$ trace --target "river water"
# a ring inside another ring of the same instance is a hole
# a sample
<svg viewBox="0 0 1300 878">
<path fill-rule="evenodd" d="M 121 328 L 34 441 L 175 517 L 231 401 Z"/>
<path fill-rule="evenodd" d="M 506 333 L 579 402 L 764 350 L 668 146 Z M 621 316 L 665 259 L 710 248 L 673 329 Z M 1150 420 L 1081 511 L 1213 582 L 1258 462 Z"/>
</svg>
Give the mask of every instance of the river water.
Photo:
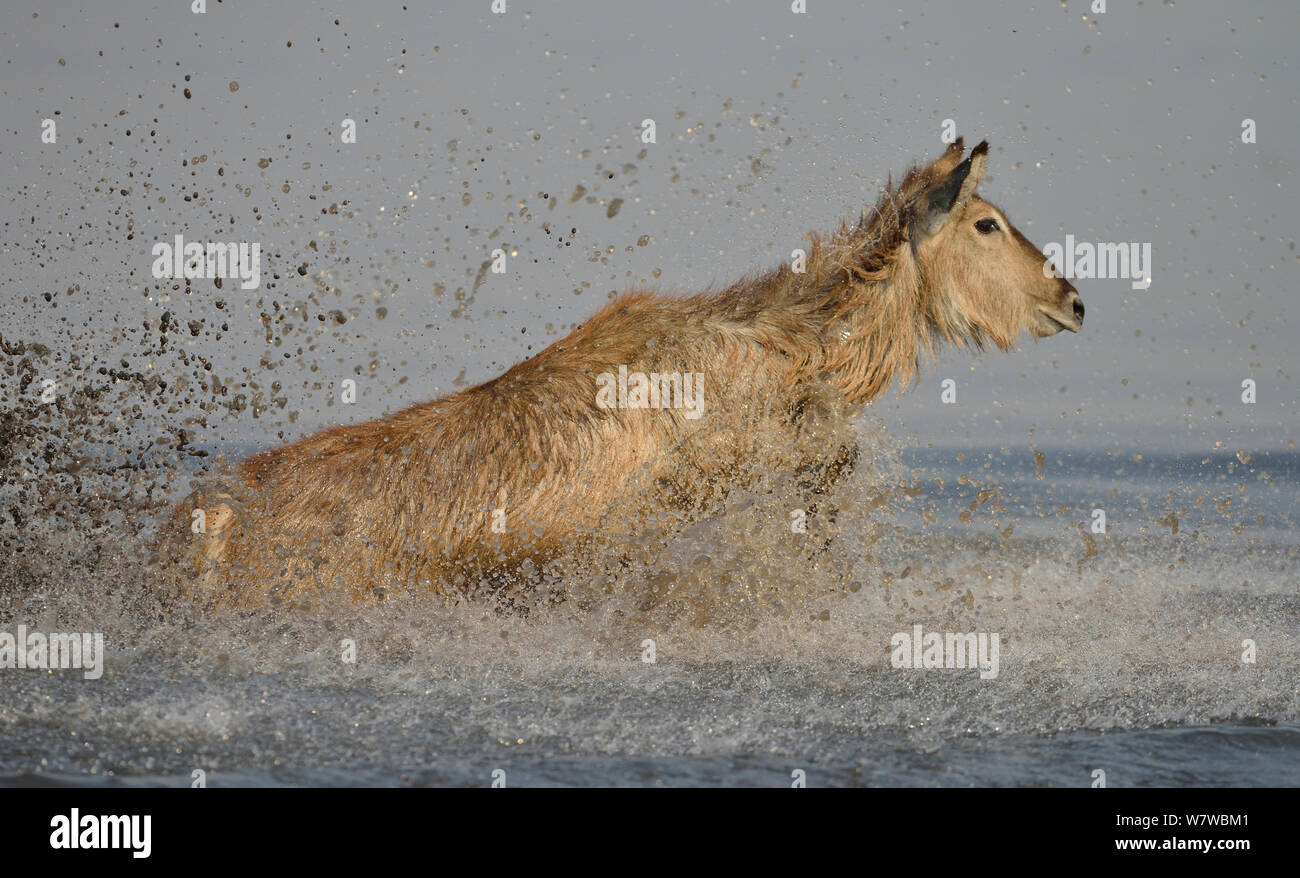
<svg viewBox="0 0 1300 878">
<path fill-rule="evenodd" d="M 1295 586 L 1296 526 L 1292 519 L 1300 459 L 1295 453 L 1188 455 L 1008 449 L 910 449 L 868 435 L 878 459 L 837 492 L 841 512 L 828 547 L 801 564 L 780 499 L 737 496 L 724 513 L 679 535 L 639 568 L 602 581 L 605 599 L 564 602 L 523 615 L 406 594 L 368 607 L 320 606 L 313 612 L 214 613 L 153 601 L 145 534 L 125 539 L 92 529 L 28 527 L 6 554 L 0 628 L 104 633 L 104 675 L 91 681 L 81 672 L 0 669 L 0 784 L 184 785 L 201 769 L 208 785 L 489 785 L 495 777 L 509 785 L 782 786 L 802 774 L 809 786 L 916 785 L 1144 785 L 1300 785 L 1300 599 Z M 978 669 L 893 667 L 890 638 L 919 624 L 926 631 L 999 634 L 998 674 L 983 679 Z M 1106 513 L 1106 533 L 1092 532 L 1097 508 Z M 356 661 L 344 661 L 342 641 L 356 643 Z"/>
</svg>

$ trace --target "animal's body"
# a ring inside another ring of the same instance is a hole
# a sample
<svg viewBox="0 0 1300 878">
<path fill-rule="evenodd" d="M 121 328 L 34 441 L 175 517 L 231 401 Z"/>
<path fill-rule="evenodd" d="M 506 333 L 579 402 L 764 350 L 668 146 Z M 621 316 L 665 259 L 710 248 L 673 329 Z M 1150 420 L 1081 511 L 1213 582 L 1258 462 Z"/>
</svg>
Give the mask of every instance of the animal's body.
<svg viewBox="0 0 1300 878">
<path fill-rule="evenodd" d="M 688 515 L 761 469 L 799 471 L 810 492 L 822 491 L 851 465 L 856 451 L 847 425 L 859 408 L 896 381 L 905 387 L 937 342 L 1008 349 L 1022 331 L 1043 336 L 1081 328 L 1084 307 L 1071 284 L 1044 271 L 1044 256 L 991 205 L 973 194 L 987 162 L 984 142 L 964 158 L 960 140 L 927 167 L 914 168 L 858 221 L 826 239 L 813 238 L 803 273 L 782 267 L 714 292 L 679 299 L 635 291 L 616 299 L 571 334 L 491 381 L 365 424 L 340 426 L 253 456 L 240 465 L 235 478 L 200 489 L 176 509 L 172 531 L 182 539 L 187 574 L 198 592 L 224 603 L 259 604 L 269 596 L 342 589 L 362 599 L 395 586 L 421 586 L 445 593 L 470 590 L 488 573 L 576 549 L 596 534 L 636 531 L 660 511 Z M 203 508 L 207 533 L 191 534 L 192 513 Z M 655 377 L 654 400 L 636 373 Z M 682 395 L 668 374 L 690 380 Z"/>
</svg>

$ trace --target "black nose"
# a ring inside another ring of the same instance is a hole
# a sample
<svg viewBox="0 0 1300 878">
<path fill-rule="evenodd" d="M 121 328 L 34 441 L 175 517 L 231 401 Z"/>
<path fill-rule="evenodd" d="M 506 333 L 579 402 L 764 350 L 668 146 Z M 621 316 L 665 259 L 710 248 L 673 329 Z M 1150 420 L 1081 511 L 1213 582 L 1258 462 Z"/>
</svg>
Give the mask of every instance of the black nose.
<svg viewBox="0 0 1300 878">
<path fill-rule="evenodd" d="M 1085 309 L 1084 305 L 1080 299 L 1076 297 L 1073 302 L 1073 312 L 1075 316 L 1082 325 L 1085 313 Z"/>
</svg>

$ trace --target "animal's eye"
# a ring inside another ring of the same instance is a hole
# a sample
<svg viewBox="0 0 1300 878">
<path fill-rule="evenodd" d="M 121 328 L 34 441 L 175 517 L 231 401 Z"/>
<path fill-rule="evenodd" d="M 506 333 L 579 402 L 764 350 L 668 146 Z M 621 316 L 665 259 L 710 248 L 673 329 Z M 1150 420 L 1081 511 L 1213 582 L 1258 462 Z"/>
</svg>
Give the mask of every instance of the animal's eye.
<svg viewBox="0 0 1300 878">
<path fill-rule="evenodd" d="M 998 230 L 999 228 L 997 221 L 990 218 L 986 218 L 980 220 L 975 223 L 975 228 L 982 234 L 989 234 Z"/>
</svg>

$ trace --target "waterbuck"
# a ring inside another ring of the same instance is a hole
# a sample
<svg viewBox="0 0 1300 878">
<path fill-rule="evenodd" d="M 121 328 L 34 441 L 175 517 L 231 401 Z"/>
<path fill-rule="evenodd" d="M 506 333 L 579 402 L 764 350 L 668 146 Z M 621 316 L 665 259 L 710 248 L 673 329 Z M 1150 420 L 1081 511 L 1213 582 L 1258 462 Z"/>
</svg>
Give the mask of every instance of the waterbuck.
<svg viewBox="0 0 1300 878">
<path fill-rule="evenodd" d="M 812 236 L 802 271 L 787 265 L 687 299 L 634 290 L 616 299 L 564 338 L 491 381 L 368 423 L 336 427 L 247 458 L 232 477 L 212 479 L 177 507 L 171 527 L 191 590 L 215 604 L 254 606 L 340 591 L 364 600 L 397 588 L 424 588 L 446 595 L 475 593 L 481 583 L 511 581 L 510 570 L 531 569 L 605 534 L 634 533 L 651 521 L 684 521 L 760 471 L 795 472 L 811 494 L 823 492 L 855 462 L 852 417 L 894 382 L 905 389 L 938 343 L 1007 349 L 1022 332 L 1040 337 L 1081 329 L 1085 309 L 1073 285 L 1045 270 L 1045 257 L 994 206 L 974 194 L 985 171 L 989 146 L 983 141 L 966 156 L 960 139 L 928 166 L 913 168 L 858 220 L 827 238 Z"/>
</svg>

